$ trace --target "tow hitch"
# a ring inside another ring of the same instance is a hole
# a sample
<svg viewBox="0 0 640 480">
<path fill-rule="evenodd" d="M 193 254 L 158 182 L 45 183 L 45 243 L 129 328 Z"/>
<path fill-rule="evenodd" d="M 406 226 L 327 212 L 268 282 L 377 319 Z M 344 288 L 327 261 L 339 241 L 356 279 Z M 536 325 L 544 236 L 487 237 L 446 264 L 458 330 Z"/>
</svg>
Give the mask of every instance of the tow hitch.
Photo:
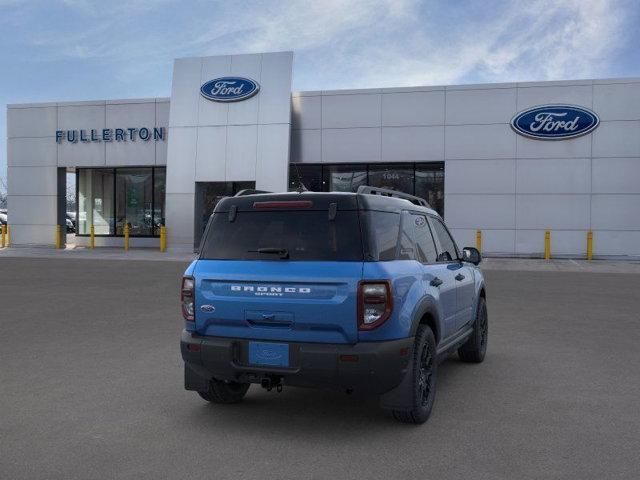
<svg viewBox="0 0 640 480">
<path fill-rule="evenodd" d="M 261 379 L 261 386 L 268 391 L 271 391 L 274 387 L 279 394 L 283 390 L 282 378 L 275 376 L 269 376 Z"/>
</svg>

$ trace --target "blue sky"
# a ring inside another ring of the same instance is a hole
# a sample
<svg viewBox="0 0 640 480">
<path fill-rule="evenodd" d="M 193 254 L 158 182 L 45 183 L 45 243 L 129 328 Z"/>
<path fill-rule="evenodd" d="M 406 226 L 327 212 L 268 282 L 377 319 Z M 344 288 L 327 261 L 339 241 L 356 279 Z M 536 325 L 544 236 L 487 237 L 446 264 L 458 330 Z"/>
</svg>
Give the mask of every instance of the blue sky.
<svg viewBox="0 0 640 480">
<path fill-rule="evenodd" d="M 302 90 L 613 77 L 640 77 L 640 2 L 636 0 L 511 0 L 457 1 L 377 0 L 265 1 L 113 0 L 109 1 L 77 0 L 0 0 L 0 107 L 4 112 L 6 103 L 164 96 L 170 96 L 172 60 L 177 57 L 287 50 L 295 51 L 293 89 Z M 6 114 L 0 115 L 0 177 L 6 178 Z"/>
</svg>

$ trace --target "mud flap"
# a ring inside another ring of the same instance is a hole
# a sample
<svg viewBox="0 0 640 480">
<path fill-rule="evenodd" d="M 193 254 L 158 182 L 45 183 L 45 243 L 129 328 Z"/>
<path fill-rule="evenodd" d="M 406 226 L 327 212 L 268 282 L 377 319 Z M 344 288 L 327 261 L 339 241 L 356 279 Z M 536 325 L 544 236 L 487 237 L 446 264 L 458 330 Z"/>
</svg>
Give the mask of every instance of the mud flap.
<svg viewBox="0 0 640 480">
<path fill-rule="evenodd" d="M 185 362 L 184 369 L 184 382 L 186 390 L 207 392 L 209 388 L 210 377 L 202 367 Z"/>
<path fill-rule="evenodd" d="M 413 378 L 414 374 L 413 369 L 413 361 L 408 366 L 402 382 L 398 386 L 386 393 L 380 396 L 380 405 L 383 409 L 409 411 L 414 409 L 414 393 Z"/>
</svg>

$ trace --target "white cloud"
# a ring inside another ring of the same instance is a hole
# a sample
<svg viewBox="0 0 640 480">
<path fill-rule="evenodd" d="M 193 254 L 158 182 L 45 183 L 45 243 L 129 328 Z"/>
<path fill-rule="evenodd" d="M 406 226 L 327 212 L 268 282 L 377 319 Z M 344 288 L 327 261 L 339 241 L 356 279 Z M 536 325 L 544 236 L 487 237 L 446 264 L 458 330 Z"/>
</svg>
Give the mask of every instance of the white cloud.
<svg viewBox="0 0 640 480">
<path fill-rule="evenodd" d="M 481 21 L 470 18 L 460 18 L 457 24 L 444 27 L 444 33 L 423 31 L 413 36 L 410 45 L 390 38 L 383 47 L 375 44 L 364 48 L 357 57 L 362 80 L 376 86 L 431 84 L 446 84 L 464 81 L 489 82 L 583 78 L 601 74 L 608 66 L 609 55 L 622 43 L 624 17 L 625 13 L 616 7 L 617 2 L 604 0 L 585 1 L 571 0 L 561 2 L 547 0 L 536 2 L 513 2 L 498 11 L 493 19 Z M 404 30 L 413 29 L 415 24 L 406 24 Z"/>
<path fill-rule="evenodd" d="M 415 0 L 338 0 L 250 3 L 208 2 L 194 4 L 191 9 L 183 4 L 169 4 L 167 0 L 137 0 L 128 7 L 111 4 L 109 9 L 119 14 L 95 16 L 102 3 L 91 0 L 64 0 L 67 6 L 90 17 L 86 24 L 63 34 L 52 27 L 34 33 L 32 43 L 43 48 L 42 59 L 48 61 L 67 58 L 98 58 L 105 62 L 116 63 L 129 72 L 139 69 L 126 62 L 149 68 L 169 62 L 173 57 L 242 52 L 294 50 L 297 58 L 296 83 L 299 88 L 327 88 L 435 84 L 466 82 L 561 79 L 594 76 L 606 70 L 608 58 L 622 40 L 625 13 L 616 0 L 569 0 L 509 1 L 492 7 L 486 2 L 482 7 L 486 14 L 476 18 L 474 10 L 466 11 L 459 7 Z M 150 13 L 164 11 L 170 17 L 173 8 L 181 8 L 190 18 L 167 22 L 166 28 L 138 29 L 138 19 L 144 22 Z"/>
</svg>

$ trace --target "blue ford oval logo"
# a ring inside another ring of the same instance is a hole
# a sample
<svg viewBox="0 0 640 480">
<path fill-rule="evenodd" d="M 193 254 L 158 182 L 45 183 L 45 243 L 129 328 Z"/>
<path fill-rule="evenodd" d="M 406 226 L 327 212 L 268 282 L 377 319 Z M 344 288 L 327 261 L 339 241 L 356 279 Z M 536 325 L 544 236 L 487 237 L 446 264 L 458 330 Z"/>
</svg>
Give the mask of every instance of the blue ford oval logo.
<svg viewBox="0 0 640 480">
<path fill-rule="evenodd" d="M 209 81 L 203 84 L 200 89 L 202 96 L 212 101 L 225 102 L 230 102 L 243 100 L 251 97 L 258 93 L 260 86 L 256 81 L 247 78 L 237 77 L 221 77 Z"/>
<path fill-rule="evenodd" d="M 519 113 L 511 119 L 511 127 L 519 134 L 533 139 L 552 140 L 558 140 L 577 137 L 591 132 L 599 125 L 599 118 L 595 113 L 583 107 L 568 105 L 545 105 L 532 108 Z"/>
</svg>

